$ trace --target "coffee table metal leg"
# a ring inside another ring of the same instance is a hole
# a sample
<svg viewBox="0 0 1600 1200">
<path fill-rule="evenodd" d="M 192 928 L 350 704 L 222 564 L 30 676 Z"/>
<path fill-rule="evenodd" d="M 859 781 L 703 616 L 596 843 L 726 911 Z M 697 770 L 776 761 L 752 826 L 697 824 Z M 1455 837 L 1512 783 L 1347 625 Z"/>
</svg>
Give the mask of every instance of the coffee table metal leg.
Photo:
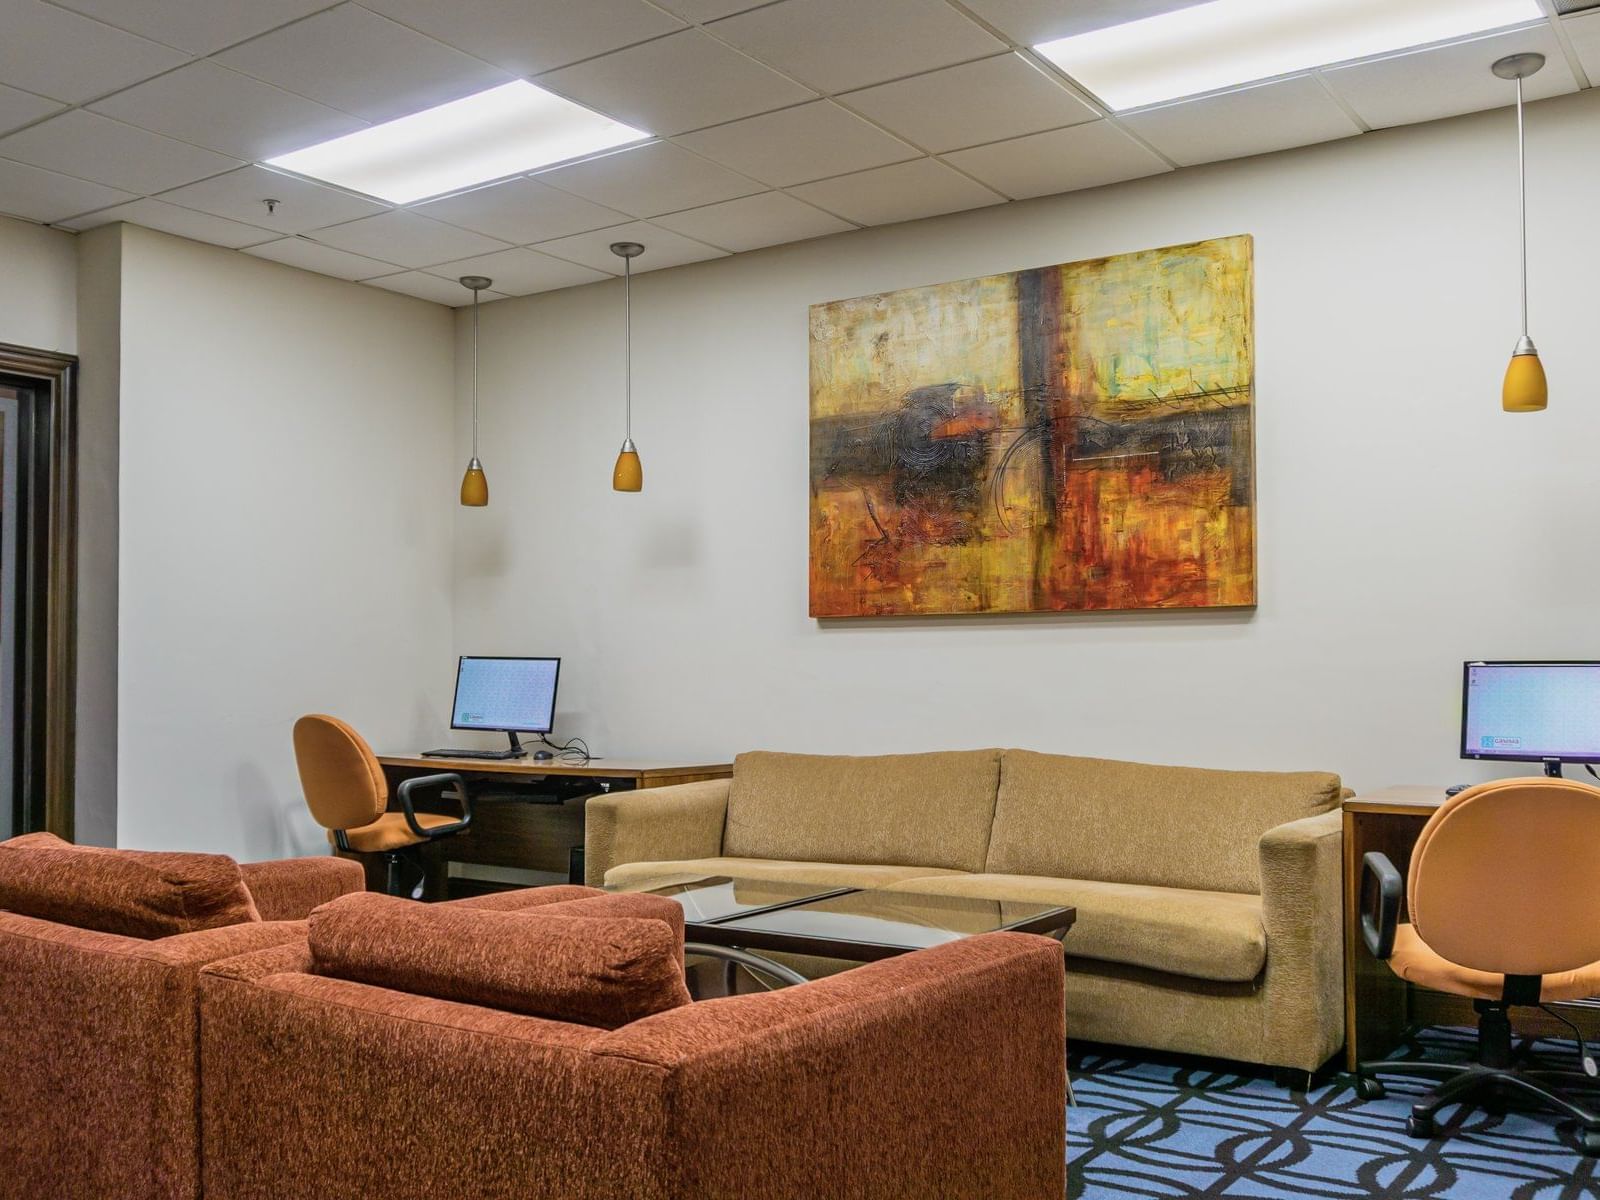
<svg viewBox="0 0 1600 1200">
<path fill-rule="evenodd" d="M 685 943 L 685 954 L 717 959 L 725 962 L 731 983 L 731 974 L 739 965 L 755 973 L 773 979 L 783 986 L 799 985 L 808 982 L 805 977 L 787 967 L 760 956 L 736 948 L 697 943 Z"/>
</svg>

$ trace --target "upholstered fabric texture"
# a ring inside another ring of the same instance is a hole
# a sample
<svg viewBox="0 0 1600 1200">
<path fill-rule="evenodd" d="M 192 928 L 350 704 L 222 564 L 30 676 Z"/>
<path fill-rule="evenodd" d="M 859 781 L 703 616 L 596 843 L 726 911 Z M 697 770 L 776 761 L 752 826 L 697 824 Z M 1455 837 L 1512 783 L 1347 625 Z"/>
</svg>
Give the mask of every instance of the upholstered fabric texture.
<svg viewBox="0 0 1600 1200">
<path fill-rule="evenodd" d="M 639 886 L 655 881 L 723 876 L 753 880 L 777 880 L 831 887 L 879 888 L 910 879 L 958 874 L 947 870 L 924 867 L 815 862 L 723 857 L 662 862 L 640 862 L 621 865 L 606 872 L 605 883 L 615 886 Z"/>
<path fill-rule="evenodd" d="M 1339 803 L 1340 781 L 1336 775 L 1318 772 L 1290 773 L 1200 770 L 1007 750 L 1003 760 L 993 832 L 985 870 L 994 873 L 1048 876 L 1215 891 L 1260 892 L 1257 844 L 1262 834 L 1276 825 L 1331 810 Z"/>
<path fill-rule="evenodd" d="M 723 834 L 731 779 L 720 779 L 656 788 L 593 796 L 585 802 L 585 874 L 588 885 L 601 885 L 612 866 L 647 860 L 675 860 L 722 855 Z"/>
<path fill-rule="evenodd" d="M 683 977 L 681 908 L 671 900 L 643 895 L 578 899 L 516 912 L 436 906 L 371 893 L 345 898 L 316 910 L 310 919 L 310 946 L 316 973 L 384 988 L 611 1029 L 690 1001 Z"/>
<path fill-rule="evenodd" d="M 351 850 L 358 853 L 380 853 L 418 844 L 423 841 L 411 828 L 403 813 L 386 813 L 371 823 L 346 831 L 346 840 Z M 415 816 L 418 825 L 426 830 L 454 823 L 459 817 L 418 812 Z M 337 845 L 336 830 L 328 830 L 329 843 Z"/>
<path fill-rule="evenodd" d="M 735 761 L 721 854 L 734 857 L 868 864 L 915 865 L 973 871 L 983 869 L 994 817 L 996 788 L 1000 772 L 1000 750 L 856 757 L 799 755 L 758 752 L 739 755 Z"/>
<path fill-rule="evenodd" d="M 1505 974 L 1470 968 L 1448 960 L 1431 949 L 1420 937 L 1414 925 L 1403 923 L 1398 926 L 1389 965 L 1402 979 L 1419 986 L 1476 999 L 1499 1000 L 1504 996 Z M 1546 1002 L 1588 998 L 1600 993 L 1600 960 L 1576 969 L 1541 975 L 1540 1000 Z"/>
<path fill-rule="evenodd" d="M 304 920 L 315 907 L 347 894 L 364 890 L 364 872 L 360 864 L 329 855 L 240 864 L 241 875 L 261 917 L 265 921 Z"/>
<path fill-rule="evenodd" d="M 808 986 L 683 1006 L 609 1031 L 306 974 L 288 950 L 222 963 L 201 982 L 205 1194 L 241 1200 L 315 1195 L 320 1200 L 362 1200 L 398 1194 L 500 1200 L 559 1195 L 564 1200 L 813 1200 L 821 1195 L 871 1200 L 982 1196 L 989 1200 L 1059 1200 L 1064 1191 L 1064 1041 L 1060 947 L 1044 938 L 994 934 L 868 966 Z M 340 1071 L 328 1071 L 329 1046 L 339 1046 Z M 541 917 L 497 914 L 537 925 Z"/>
<path fill-rule="evenodd" d="M 80 928 L 149 939 L 261 920 L 237 863 L 222 855 L 150 852 L 74 846 L 49 834 L 30 834 L 0 844 L 0 909 Z"/>
</svg>

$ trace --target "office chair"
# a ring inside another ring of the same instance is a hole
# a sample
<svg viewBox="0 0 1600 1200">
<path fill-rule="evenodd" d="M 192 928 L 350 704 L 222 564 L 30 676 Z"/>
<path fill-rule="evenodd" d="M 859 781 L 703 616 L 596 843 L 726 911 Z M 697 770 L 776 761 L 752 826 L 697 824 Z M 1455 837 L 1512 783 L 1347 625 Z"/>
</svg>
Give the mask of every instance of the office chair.
<svg viewBox="0 0 1600 1200">
<path fill-rule="evenodd" d="M 1424 826 L 1413 851 L 1406 885 L 1387 855 L 1371 852 L 1364 857 L 1360 899 L 1362 935 L 1370 951 L 1407 982 L 1472 999 L 1480 1021 L 1476 1063 L 1465 1065 L 1402 1061 L 1364 1062 L 1357 1069 L 1357 1091 L 1370 1100 L 1384 1095 L 1378 1074 L 1431 1078 L 1439 1084 L 1412 1108 L 1406 1131 L 1416 1138 L 1434 1137 L 1437 1111 L 1454 1104 L 1483 1106 L 1486 1100 L 1522 1098 L 1573 1120 L 1584 1154 L 1600 1156 L 1600 1110 L 1574 1098 L 1571 1086 L 1597 1087 L 1595 1061 L 1578 1038 L 1584 1072 L 1535 1069 L 1523 1060 L 1529 1041 L 1513 1049 L 1509 1009 L 1600 994 L 1600 788 L 1554 777 L 1498 780 L 1470 788 L 1447 800 Z M 1402 896 L 1408 900 L 1409 923 L 1399 922 Z"/>
<path fill-rule="evenodd" d="M 392 895 L 405 895 L 400 868 L 405 857 L 423 845 L 468 829 L 472 819 L 472 800 L 460 774 L 440 773 L 406 779 L 395 793 L 402 811 L 388 812 L 388 787 L 381 767 L 367 742 L 349 724 L 330 716 L 315 714 L 298 719 L 292 735 L 302 787 L 311 814 L 329 833 L 329 840 L 341 851 L 363 855 L 382 855 L 387 865 L 385 890 Z M 462 818 L 415 812 L 413 797 L 418 790 L 451 786 L 462 803 Z"/>
</svg>

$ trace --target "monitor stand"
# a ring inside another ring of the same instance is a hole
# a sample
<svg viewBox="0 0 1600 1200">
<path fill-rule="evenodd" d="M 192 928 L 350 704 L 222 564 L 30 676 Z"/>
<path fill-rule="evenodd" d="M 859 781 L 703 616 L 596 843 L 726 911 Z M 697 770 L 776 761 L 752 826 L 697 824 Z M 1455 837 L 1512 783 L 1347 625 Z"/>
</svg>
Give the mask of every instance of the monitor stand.
<svg viewBox="0 0 1600 1200">
<path fill-rule="evenodd" d="M 1563 778 L 1562 761 L 1560 758 L 1545 758 L 1543 761 L 1545 776 L 1555 778 Z"/>
<path fill-rule="evenodd" d="M 525 758 L 529 752 L 521 744 L 516 732 L 512 731 L 505 731 L 509 742 L 508 748 L 504 750 L 447 749 L 424 751 L 422 757 L 428 757 L 491 760 L 507 760 Z"/>
</svg>

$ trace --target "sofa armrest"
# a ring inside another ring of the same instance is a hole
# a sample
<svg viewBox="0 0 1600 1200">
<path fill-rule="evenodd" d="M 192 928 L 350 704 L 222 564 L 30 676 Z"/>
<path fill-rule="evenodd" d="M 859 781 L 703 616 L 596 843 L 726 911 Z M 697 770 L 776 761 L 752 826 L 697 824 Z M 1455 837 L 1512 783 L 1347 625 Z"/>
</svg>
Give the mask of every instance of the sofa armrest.
<svg viewBox="0 0 1600 1200">
<path fill-rule="evenodd" d="M 316 907 L 345 894 L 365 890 L 365 881 L 363 867 L 357 862 L 328 855 L 242 864 L 240 870 L 263 921 L 303 920 Z"/>
<path fill-rule="evenodd" d="M 585 882 L 600 887 L 607 871 L 616 865 L 643 861 L 663 861 L 720 856 L 731 779 L 721 779 L 595 796 L 586 801 L 585 856 Z"/>
<path fill-rule="evenodd" d="M 647 1018 L 604 1036 L 592 1049 L 663 1073 L 666 1091 L 666 1195 L 765 1196 L 772 1200 L 838 1195 L 847 1181 L 851 1196 L 1062 1196 L 1064 1187 L 1066 1093 L 1063 959 L 1060 943 L 1032 935 L 997 932 L 869 964 L 801 986 L 698 1003 Z"/>
<path fill-rule="evenodd" d="M 1263 987 L 1266 1062 L 1313 1072 L 1338 1050 L 1343 1041 L 1344 1011 L 1342 865 L 1342 811 L 1337 810 L 1289 822 L 1267 831 L 1260 840 L 1263 916 L 1267 939 L 1267 963 Z"/>
</svg>

